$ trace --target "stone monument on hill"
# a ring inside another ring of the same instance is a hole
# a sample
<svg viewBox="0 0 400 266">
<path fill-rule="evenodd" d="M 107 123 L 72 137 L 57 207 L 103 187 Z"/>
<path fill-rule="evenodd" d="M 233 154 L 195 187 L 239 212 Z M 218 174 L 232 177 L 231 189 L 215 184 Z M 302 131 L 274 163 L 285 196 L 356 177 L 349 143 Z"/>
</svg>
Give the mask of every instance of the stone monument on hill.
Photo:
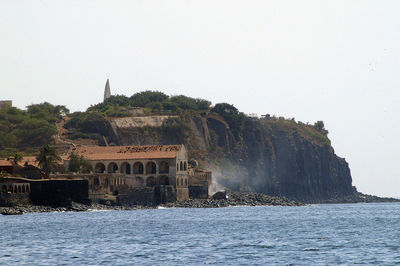
<svg viewBox="0 0 400 266">
<path fill-rule="evenodd" d="M 108 78 L 105 86 L 104 97 L 104 98 L 103 102 L 111 96 L 111 93 L 109 80 Z"/>
</svg>

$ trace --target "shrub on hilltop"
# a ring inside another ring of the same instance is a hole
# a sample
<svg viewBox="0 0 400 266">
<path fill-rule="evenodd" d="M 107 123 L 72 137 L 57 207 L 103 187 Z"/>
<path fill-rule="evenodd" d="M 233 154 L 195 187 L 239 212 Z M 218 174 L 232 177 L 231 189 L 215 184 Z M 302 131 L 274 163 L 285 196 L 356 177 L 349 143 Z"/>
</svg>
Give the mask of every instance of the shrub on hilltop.
<svg viewBox="0 0 400 266">
<path fill-rule="evenodd" d="M 143 91 L 133 95 L 129 98 L 123 95 L 118 95 L 112 96 L 103 102 L 89 107 L 86 111 L 100 113 L 108 117 L 122 117 L 131 115 L 130 108 L 144 108 L 146 114 L 152 115 L 157 114 L 180 114 L 189 111 L 204 113 L 210 111 L 211 102 L 203 99 L 189 97 L 183 95 L 173 96 L 169 96 L 159 91 Z"/>
</svg>

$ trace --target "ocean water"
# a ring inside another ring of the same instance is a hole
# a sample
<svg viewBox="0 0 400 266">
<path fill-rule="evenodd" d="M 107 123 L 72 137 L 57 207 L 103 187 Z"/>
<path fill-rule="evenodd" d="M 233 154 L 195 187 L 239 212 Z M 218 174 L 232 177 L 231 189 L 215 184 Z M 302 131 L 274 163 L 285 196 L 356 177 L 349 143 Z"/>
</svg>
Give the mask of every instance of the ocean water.
<svg viewBox="0 0 400 266">
<path fill-rule="evenodd" d="M 315 205 L 300 207 L 235 207 L 211 209 L 163 209 L 124 211 L 98 211 L 78 213 L 69 212 L 61 213 L 39 213 L 16 216 L 0 216 L 1 239 L 0 246 L 0 264 L 37 265 L 71 264 L 75 265 L 90 264 L 111 264 L 115 265 L 136 264 L 171 264 L 175 265 L 190 264 L 194 265 L 211 264 L 298 264 L 302 265 L 337 264 L 362 264 L 387 265 L 400 264 L 400 203 L 377 203 L 375 204 L 345 204 Z"/>
</svg>

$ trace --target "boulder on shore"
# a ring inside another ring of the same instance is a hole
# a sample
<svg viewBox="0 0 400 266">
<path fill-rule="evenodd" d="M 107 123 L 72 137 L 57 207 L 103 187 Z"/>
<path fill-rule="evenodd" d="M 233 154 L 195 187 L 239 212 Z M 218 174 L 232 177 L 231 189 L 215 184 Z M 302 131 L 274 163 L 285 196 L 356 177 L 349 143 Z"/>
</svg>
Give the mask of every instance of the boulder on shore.
<svg viewBox="0 0 400 266">
<path fill-rule="evenodd" d="M 218 192 L 217 192 L 210 197 L 214 200 L 223 200 L 227 199 L 226 192 L 227 191 L 220 191 Z"/>
</svg>

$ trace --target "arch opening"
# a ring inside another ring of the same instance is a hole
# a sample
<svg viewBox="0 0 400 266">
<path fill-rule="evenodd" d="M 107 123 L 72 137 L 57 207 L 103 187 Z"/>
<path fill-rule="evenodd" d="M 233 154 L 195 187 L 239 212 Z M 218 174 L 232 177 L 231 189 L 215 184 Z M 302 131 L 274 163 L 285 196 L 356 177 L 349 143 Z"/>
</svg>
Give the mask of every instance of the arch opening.
<svg viewBox="0 0 400 266">
<path fill-rule="evenodd" d="M 146 174 L 156 174 L 156 164 L 153 162 L 148 162 L 146 165 Z"/>
<path fill-rule="evenodd" d="M 131 167 L 129 163 L 125 162 L 124 161 L 121 165 L 120 173 L 127 174 L 131 174 Z"/>
<path fill-rule="evenodd" d="M 160 164 L 159 169 L 159 173 L 162 174 L 168 174 L 169 172 L 169 166 L 168 162 L 164 161 L 163 160 Z"/>
<path fill-rule="evenodd" d="M 144 172 L 144 167 L 142 163 L 140 162 L 136 162 L 133 167 L 133 173 L 136 174 L 143 174 Z"/>
<path fill-rule="evenodd" d="M 109 164 L 107 168 L 107 172 L 110 173 L 116 173 L 118 171 L 118 167 L 116 163 L 112 162 L 110 163 Z"/>
<path fill-rule="evenodd" d="M 99 164 L 98 162 L 95 166 L 95 173 L 104 173 L 105 171 L 105 166 L 104 164 L 99 162 Z"/>
</svg>

